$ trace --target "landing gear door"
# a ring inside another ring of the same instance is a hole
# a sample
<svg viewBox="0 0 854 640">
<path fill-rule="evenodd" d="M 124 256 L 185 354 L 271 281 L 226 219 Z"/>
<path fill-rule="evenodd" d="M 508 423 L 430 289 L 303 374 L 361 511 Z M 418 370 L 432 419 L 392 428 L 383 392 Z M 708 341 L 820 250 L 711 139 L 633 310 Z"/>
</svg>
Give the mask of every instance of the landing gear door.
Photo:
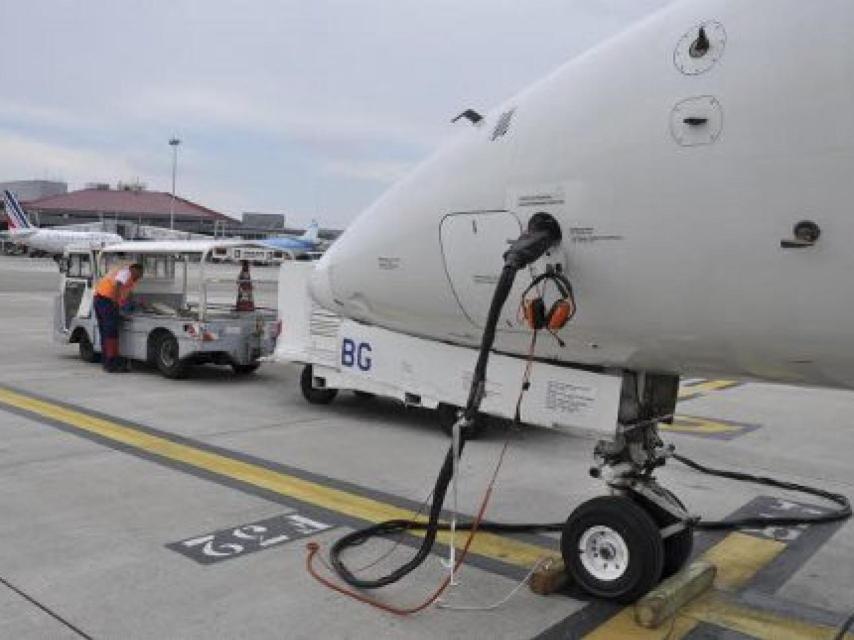
<svg viewBox="0 0 854 640">
<path fill-rule="evenodd" d="M 446 271 L 456 298 L 463 312 L 474 325 L 480 328 L 484 327 L 494 290 L 503 266 L 503 255 L 510 245 L 522 232 L 522 225 L 515 215 L 506 211 L 475 212 L 453 213 L 445 216 L 441 222 L 440 236 Z M 523 330 L 516 318 L 517 305 L 523 286 L 518 281 L 506 304 L 498 326 L 499 330 Z"/>
</svg>

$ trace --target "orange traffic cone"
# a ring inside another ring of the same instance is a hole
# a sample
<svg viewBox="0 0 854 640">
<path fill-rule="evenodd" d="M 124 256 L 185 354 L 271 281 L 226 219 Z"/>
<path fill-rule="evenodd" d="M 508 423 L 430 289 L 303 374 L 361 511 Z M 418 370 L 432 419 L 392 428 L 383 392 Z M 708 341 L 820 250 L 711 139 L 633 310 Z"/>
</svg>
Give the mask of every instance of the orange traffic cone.
<svg viewBox="0 0 854 640">
<path fill-rule="evenodd" d="M 253 297 L 253 286 L 249 269 L 249 262 L 243 259 L 241 270 L 238 276 L 237 283 L 237 294 L 236 311 L 254 311 L 255 307 Z"/>
</svg>

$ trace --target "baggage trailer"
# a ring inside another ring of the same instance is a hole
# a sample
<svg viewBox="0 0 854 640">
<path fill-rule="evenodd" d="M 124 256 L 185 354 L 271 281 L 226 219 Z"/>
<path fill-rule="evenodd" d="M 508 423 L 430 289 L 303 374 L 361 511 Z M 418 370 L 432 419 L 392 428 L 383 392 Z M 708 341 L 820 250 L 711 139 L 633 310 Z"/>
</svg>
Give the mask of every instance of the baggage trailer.
<svg viewBox="0 0 854 640">
<path fill-rule="evenodd" d="M 186 375 L 189 365 L 207 363 L 230 365 L 237 374 L 247 374 L 256 370 L 264 357 L 272 355 L 281 326 L 276 313 L 275 281 L 253 279 L 254 298 L 268 297 L 249 311 L 237 311 L 236 306 L 238 264 L 212 264 L 212 257 L 225 259 L 254 244 L 243 241 L 189 241 L 122 242 L 97 250 L 69 247 L 60 261 L 60 292 L 54 303 L 54 338 L 63 343 L 77 343 L 82 360 L 97 362 L 101 350 L 100 337 L 93 305 L 93 291 L 99 279 L 118 263 L 141 263 L 145 273 L 132 295 L 130 311 L 124 314 L 119 331 L 119 354 L 127 359 L 152 362 L 165 377 L 178 378 Z M 272 274 L 278 274 L 278 269 L 267 269 Z"/>
<path fill-rule="evenodd" d="M 315 263 L 290 262 L 282 264 L 279 279 L 279 313 L 283 328 L 276 350 L 276 360 L 302 364 L 301 391 L 307 401 L 317 404 L 331 403 L 339 390 L 349 390 L 359 394 L 372 394 L 396 399 L 406 405 L 437 410 L 438 424 L 450 435 L 459 408 L 465 406 L 478 353 L 477 349 L 422 338 L 344 318 L 316 304 L 308 292 L 308 280 Z M 530 382 L 520 409 L 521 422 L 576 432 L 584 432 L 613 437 L 616 424 L 623 378 L 621 371 L 607 372 L 587 370 L 537 361 L 531 369 Z M 525 358 L 494 353 L 490 357 L 485 397 L 480 409 L 483 414 L 509 419 L 514 417 L 527 362 Z M 475 435 L 484 424 L 481 418 L 470 435 Z"/>
</svg>

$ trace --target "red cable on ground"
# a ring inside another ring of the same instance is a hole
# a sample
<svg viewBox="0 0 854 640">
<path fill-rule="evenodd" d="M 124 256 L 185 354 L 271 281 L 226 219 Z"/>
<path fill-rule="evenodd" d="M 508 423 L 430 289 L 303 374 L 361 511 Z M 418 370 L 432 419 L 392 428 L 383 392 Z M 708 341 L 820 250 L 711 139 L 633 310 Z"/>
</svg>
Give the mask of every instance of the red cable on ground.
<svg viewBox="0 0 854 640">
<path fill-rule="evenodd" d="M 328 588 L 361 602 L 390 613 L 401 616 L 411 615 L 420 612 L 434 603 L 446 589 L 450 582 L 451 576 L 447 576 L 429 598 L 419 605 L 407 608 L 399 607 L 377 600 L 362 593 L 336 583 L 317 572 L 312 562 L 321 546 L 315 542 L 311 542 L 306 545 L 308 552 L 306 560 L 306 569 L 313 578 Z M 491 479 L 483 498 L 478 512 L 472 524 L 471 529 L 455 566 L 455 572 L 459 569 L 465 559 L 480 524 L 486 511 L 499 470 L 503 462 L 504 456 L 509 444 L 509 437 L 504 444 Z"/>
</svg>

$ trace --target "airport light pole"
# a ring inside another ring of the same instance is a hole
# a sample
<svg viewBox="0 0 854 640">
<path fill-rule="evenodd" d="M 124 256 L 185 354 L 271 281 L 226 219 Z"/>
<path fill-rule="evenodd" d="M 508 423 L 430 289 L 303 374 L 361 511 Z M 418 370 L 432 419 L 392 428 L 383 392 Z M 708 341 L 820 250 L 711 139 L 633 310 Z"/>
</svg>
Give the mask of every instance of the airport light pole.
<svg viewBox="0 0 854 640">
<path fill-rule="evenodd" d="M 174 212 L 175 202 L 176 182 L 177 160 L 177 153 L 181 140 L 174 136 L 169 140 L 169 144 L 172 148 L 173 152 L 172 175 L 172 195 L 170 207 L 170 229 L 174 230 Z"/>
</svg>

